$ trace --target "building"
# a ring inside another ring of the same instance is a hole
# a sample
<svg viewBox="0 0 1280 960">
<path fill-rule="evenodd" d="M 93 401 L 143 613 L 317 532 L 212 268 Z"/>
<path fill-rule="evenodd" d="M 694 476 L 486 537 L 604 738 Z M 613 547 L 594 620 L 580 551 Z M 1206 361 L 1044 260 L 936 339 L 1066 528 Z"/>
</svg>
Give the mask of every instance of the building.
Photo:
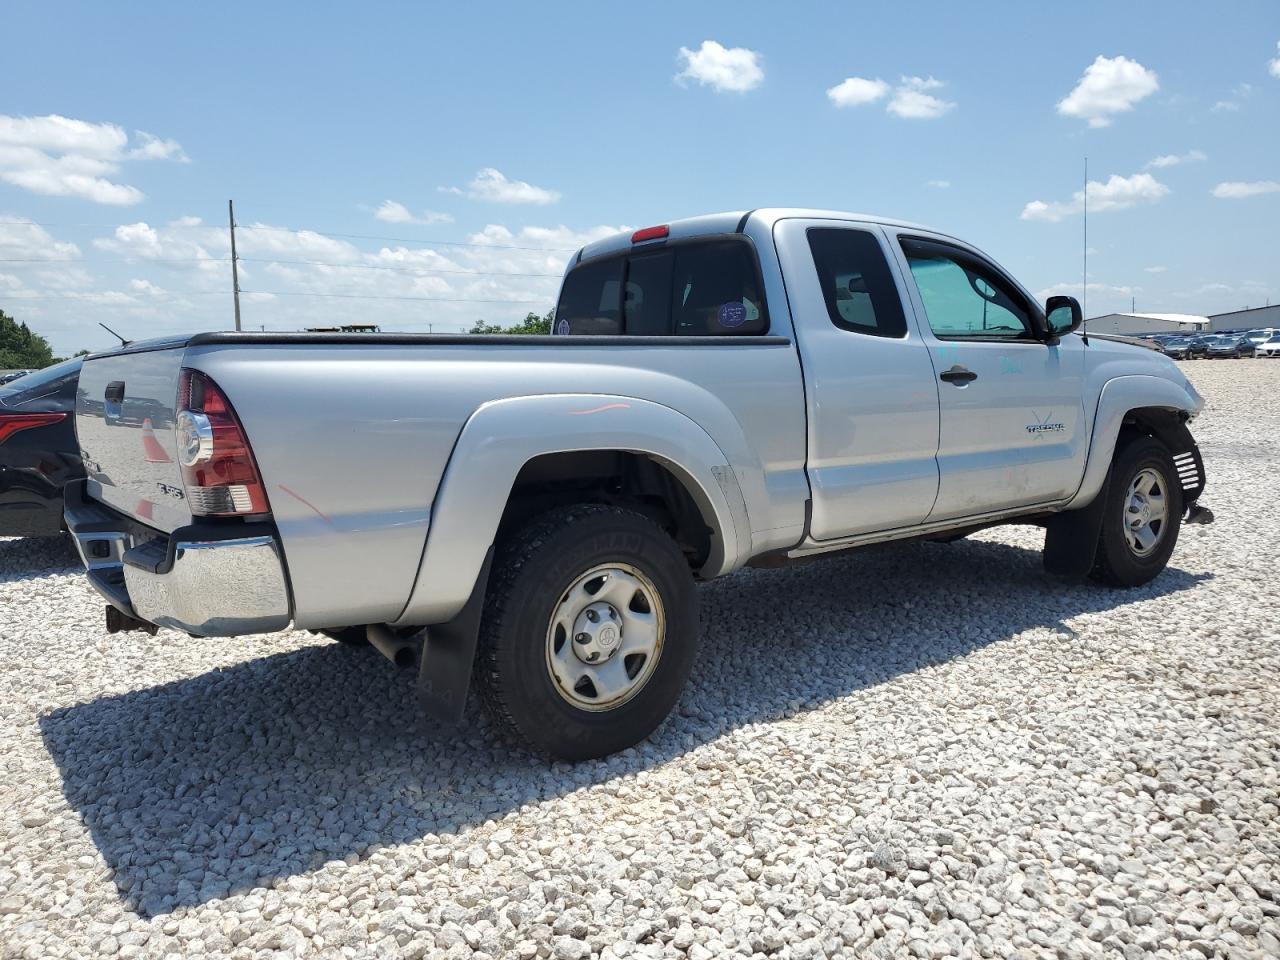
<svg viewBox="0 0 1280 960">
<path fill-rule="evenodd" d="M 1112 313 L 1087 320 L 1087 331 L 1092 333 L 1131 336 L 1158 333 L 1194 333 L 1210 329 L 1210 317 L 1180 314 Z"/>
<path fill-rule="evenodd" d="M 1211 331 L 1228 330 L 1246 330 L 1268 328 L 1280 329 L 1280 304 L 1277 304 L 1218 314 L 1209 316 Z"/>
</svg>

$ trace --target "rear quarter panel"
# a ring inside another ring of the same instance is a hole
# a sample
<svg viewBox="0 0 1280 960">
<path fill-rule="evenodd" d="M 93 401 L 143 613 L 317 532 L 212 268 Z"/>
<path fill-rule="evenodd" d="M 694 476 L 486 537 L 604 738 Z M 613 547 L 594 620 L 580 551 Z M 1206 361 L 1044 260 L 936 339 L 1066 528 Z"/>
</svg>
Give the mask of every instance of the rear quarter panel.
<svg viewBox="0 0 1280 960">
<path fill-rule="evenodd" d="M 404 609 L 419 573 L 438 487 L 463 425 L 482 404 L 511 397 L 580 393 L 632 397 L 670 406 L 698 424 L 713 438 L 734 468 L 750 518 L 749 554 L 788 545 L 800 538 L 807 487 L 804 475 L 804 414 L 799 365 L 792 344 L 754 346 L 727 341 L 723 346 L 589 346 L 413 343 L 255 344 L 212 344 L 189 347 L 186 363 L 207 373 L 226 391 L 250 438 L 282 541 L 294 595 L 296 625 L 311 628 L 396 620 Z M 553 436 L 554 424 L 530 422 L 527 430 Z M 488 508 L 500 513 L 506 498 Z"/>
</svg>

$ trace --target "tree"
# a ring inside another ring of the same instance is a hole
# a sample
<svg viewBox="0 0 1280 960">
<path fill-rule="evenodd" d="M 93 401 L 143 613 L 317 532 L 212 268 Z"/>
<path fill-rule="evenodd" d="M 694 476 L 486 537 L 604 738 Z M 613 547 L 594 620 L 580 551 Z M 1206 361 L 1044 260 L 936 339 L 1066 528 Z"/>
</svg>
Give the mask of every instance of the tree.
<svg viewBox="0 0 1280 960">
<path fill-rule="evenodd" d="M 50 346 L 44 337 L 32 332 L 25 323 L 19 323 L 12 317 L 0 310 L 0 369 L 37 369 L 53 364 L 54 358 Z"/>
<path fill-rule="evenodd" d="M 503 327 L 497 324 L 491 324 L 482 320 L 473 325 L 469 332 L 473 334 L 536 335 L 545 335 L 551 333 L 554 314 L 554 307 L 544 317 L 530 311 L 521 323 L 508 327 Z"/>
</svg>

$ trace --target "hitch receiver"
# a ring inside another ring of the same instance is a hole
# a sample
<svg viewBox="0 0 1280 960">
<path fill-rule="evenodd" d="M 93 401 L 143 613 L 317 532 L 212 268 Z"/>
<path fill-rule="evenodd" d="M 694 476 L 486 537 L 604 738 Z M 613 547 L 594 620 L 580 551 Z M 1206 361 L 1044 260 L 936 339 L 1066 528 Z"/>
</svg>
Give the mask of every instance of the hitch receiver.
<svg viewBox="0 0 1280 960">
<path fill-rule="evenodd" d="M 130 631 L 143 631 L 152 636 L 156 635 L 159 629 L 157 625 L 125 614 L 112 605 L 105 605 L 105 624 L 108 634 Z"/>
</svg>

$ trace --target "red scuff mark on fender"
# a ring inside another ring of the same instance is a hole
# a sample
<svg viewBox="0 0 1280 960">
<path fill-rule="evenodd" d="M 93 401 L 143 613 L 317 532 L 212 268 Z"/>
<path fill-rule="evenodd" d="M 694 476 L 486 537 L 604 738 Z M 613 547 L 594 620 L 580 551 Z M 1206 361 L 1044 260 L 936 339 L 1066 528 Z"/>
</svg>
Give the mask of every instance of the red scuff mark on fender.
<svg viewBox="0 0 1280 960">
<path fill-rule="evenodd" d="M 155 437 L 153 427 L 150 418 L 145 418 L 142 425 L 142 438 L 145 461 L 151 463 L 167 463 L 172 461 L 164 449 Z"/>
<path fill-rule="evenodd" d="M 283 484 L 277 484 L 278 488 L 287 494 L 291 496 L 308 507 L 318 516 L 327 523 L 332 524 L 332 520 L 307 499 Z"/>
<path fill-rule="evenodd" d="M 582 410 L 569 411 L 567 415 L 578 416 L 595 414 L 614 409 L 630 409 L 630 404 L 617 402 L 602 405 L 594 408 Z"/>
</svg>

